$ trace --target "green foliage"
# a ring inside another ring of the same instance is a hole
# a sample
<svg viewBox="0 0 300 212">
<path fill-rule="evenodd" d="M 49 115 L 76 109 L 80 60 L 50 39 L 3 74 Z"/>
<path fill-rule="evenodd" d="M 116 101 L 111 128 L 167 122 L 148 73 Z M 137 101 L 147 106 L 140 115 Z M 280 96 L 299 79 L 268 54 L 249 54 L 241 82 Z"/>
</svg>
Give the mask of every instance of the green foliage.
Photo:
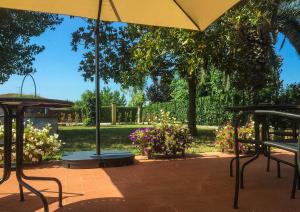
<svg viewBox="0 0 300 212">
<path fill-rule="evenodd" d="M 227 75 L 221 71 L 213 67 L 211 67 L 208 72 L 198 85 L 197 90 L 197 95 L 196 99 L 197 105 L 196 111 L 197 115 L 197 124 L 204 125 L 219 125 L 232 118 L 232 114 L 224 110 L 226 107 L 234 105 L 246 105 L 253 104 L 250 98 L 250 94 L 245 91 L 236 89 L 229 79 Z M 172 82 L 171 86 L 172 90 L 172 103 L 168 103 L 160 105 L 150 104 L 148 110 L 150 114 L 159 114 L 159 107 L 164 108 L 168 108 L 167 110 L 171 112 L 178 120 L 185 122 L 186 118 L 184 115 L 187 111 L 188 97 L 187 82 L 184 80 L 176 77 Z M 257 91 L 257 98 L 260 103 L 277 103 L 280 93 L 282 83 L 280 80 L 279 72 L 278 72 L 268 76 L 269 82 L 259 91 Z M 180 111 L 177 111 L 179 107 Z"/>
<path fill-rule="evenodd" d="M 213 58 L 215 66 L 230 76 L 231 83 L 236 89 L 244 91 L 252 103 L 258 103 L 264 100 L 264 97 L 272 94 L 272 89 L 265 89 L 266 85 L 269 85 L 269 88 L 276 87 L 277 89 L 273 94 L 278 97 L 278 88 L 282 85 L 278 77 L 282 59 L 277 55 L 274 49 L 275 42 L 276 44 L 278 32 L 287 33 L 291 32 L 291 37 L 290 41 L 297 47 L 297 42 L 300 42 L 299 29 L 299 0 L 269 0 L 265 1 L 257 0 L 247 0 L 235 9 L 230 11 L 215 24 L 214 29 L 218 35 L 215 37 L 216 47 Z"/>
<path fill-rule="evenodd" d="M 0 59 L 0 84 L 1 84 L 8 80 L 10 76 L 14 74 L 23 75 L 34 72 L 35 70 L 32 66 L 35 56 L 44 50 L 44 47 L 33 43 L 30 38 L 41 35 L 47 28 L 53 29 L 58 24 L 63 20 L 56 15 L 52 15 L 46 14 L 3 9 L 1 7 L 0 12 Z"/>
<path fill-rule="evenodd" d="M 212 125 L 217 126 L 232 118 L 232 114 L 224 110 L 227 106 L 238 105 L 245 105 L 250 103 L 244 92 L 238 91 L 232 87 L 226 77 L 226 75 L 217 69 L 211 68 L 199 84 L 197 90 L 196 102 L 197 106 L 196 110 L 197 116 L 196 123 L 200 125 Z M 172 82 L 171 86 L 172 90 L 172 101 L 167 103 L 155 104 L 150 104 L 144 107 L 143 114 L 143 121 L 153 121 L 154 117 L 158 115 L 161 109 L 166 110 L 171 112 L 172 116 L 176 117 L 177 120 L 183 123 L 187 123 L 187 118 L 188 92 L 187 88 L 188 84 L 185 80 L 176 77 Z M 273 94 L 266 95 L 265 94 L 264 100 L 270 102 Z"/>
<path fill-rule="evenodd" d="M 171 100 L 171 87 L 170 85 L 172 81 L 173 75 L 169 73 L 165 73 L 161 75 L 163 76 L 157 77 L 159 76 L 152 76 L 152 79 L 153 83 L 147 89 L 147 99 L 151 102 L 153 103 L 158 102 L 166 102 Z"/>
<path fill-rule="evenodd" d="M 115 91 L 113 92 L 108 88 L 104 88 L 100 93 L 101 106 L 100 117 L 100 121 L 103 122 L 107 123 L 111 122 L 111 104 L 116 102 L 117 106 L 122 106 L 126 104 L 126 100 L 124 95 L 121 95 L 119 91 Z M 96 119 L 95 121 L 96 115 L 96 96 L 95 92 L 89 91 L 84 92 L 81 97 L 81 100 L 76 102 L 74 108 L 74 110 L 79 110 L 81 111 L 84 118 L 83 122 L 87 126 L 95 125 Z"/>
<path fill-rule="evenodd" d="M 94 151 L 96 147 L 95 142 L 96 131 L 95 127 L 77 126 L 68 126 L 66 127 L 60 127 L 59 130 L 60 137 L 64 142 L 64 143 L 61 149 L 65 152 L 84 151 Z M 145 125 L 141 126 L 142 125 L 104 125 L 100 129 L 101 150 L 127 151 L 130 151 L 134 153 L 139 153 L 129 140 L 128 136 L 131 131 L 140 127 L 145 127 Z"/>
<path fill-rule="evenodd" d="M 172 99 L 176 100 L 178 102 L 187 102 L 188 100 L 188 88 L 187 83 L 184 79 L 176 78 L 172 80 L 171 85 L 171 91 L 172 89 L 171 95 Z"/>
<path fill-rule="evenodd" d="M 299 104 L 300 102 L 300 83 L 296 83 L 288 85 L 286 89 L 284 89 L 281 95 L 281 103 L 290 104 Z"/>
<path fill-rule="evenodd" d="M 226 111 L 226 107 L 231 106 L 232 106 L 232 98 L 234 98 L 229 96 L 225 95 L 216 95 L 204 97 L 201 97 L 197 98 L 197 106 L 198 104 L 197 111 L 197 124 L 202 125 L 217 126 L 232 118 L 232 114 L 230 112 Z"/>
<path fill-rule="evenodd" d="M 101 39 L 100 46 L 99 62 L 101 79 L 107 83 L 111 77 L 117 82 L 121 81 L 121 77 L 117 70 L 119 70 L 116 65 L 115 56 L 115 49 L 118 44 L 116 41 L 116 28 L 114 28 L 112 23 L 101 22 L 99 35 Z M 76 31 L 72 33 L 72 39 L 71 44 L 73 51 L 78 51 L 78 46 L 81 46 L 83 44 L 84 51 L 82 59 L 79 66 L 79 70 L 82 74 L 85 80 L 94 80 L 94 65 L 95 51 L 94 53 L 95 44 L 94 33 L 95 21 L 90 19 L 86 19 L 87 24 L 86 22 L 85 26 L 79 27 Z"/>
<path fill-rule="evenodd" d="M 244 103 L 255 104 L 261 102 L 273 103 L 277 100 L 282 83 L 279 79 L 281 60 L 274 50 L 274 45 L 276 41 L 278 32 L 284 32 L 297 49 L 299 41 L 299 0 L 268 0 L 264 1 L 258 0 L 247 0 L 228 12 L 204 32 L 199 32 L 179 29 L 165 28 L 127 24 L 116 27 L 110 23 L 102 23 L 100 35 L 102 39 L 100 55 L 100 66 L 104 80 L 113 79 L 124 87 L 135 86 L 143 87 L 149 78 L 154 82 L 150 90 L 150 97 L 157 97 L 161 101 L 161 91 L 159 81 L 164 76 L 175 76 L 186 82 L 186 85 L 182 84 L 182 88 L 172 85 L 173 89 L 171 95 L 176 102 L 184 108 L 180 112 L 186 116 L 180 120 L 188 120 L 189 128 L 192 133 L 196 133 L 196 121 L 202 120 L 201 114 L 209 114 L 208 122 L 215 122 L 215 115 L 224 113 L 223 109 L 218 109 L 222 104 L 202 103 L 198 99 L 198 97 L 210 96 L 223 102 L 223 105 Z M 93 21 L 88 21 L 88 25 L 74 33 L 72 44 L 75 50 L 81 42 L 87 51 L 81 64 L 80 68 L 86 79 L 93 79 L 93 73 L 94 55 Z M 230 90 L 231 94 L 219 88 L 218 83 Z M 222 73 L 212 73 L 215 67 Z M 196 110 L 205 110 L 206 107 L 210 110 L 200 113 Z M 219 78 L 227 80 L 221 82 Z M 198 107 L 196 103 L 203 104 Z M 226 118 L 222 117 L 218 122 Z M 174 97 L 183 98 L 178 100 Z M 221 111 L 216 113 L 212 110 Z"/>
<path fill-rule="evenodd" d="M 196 123 L 199 125 L 203 125 L 216 126 L 231 118 L 232 114 L 224 110 L 228 106 L 232 106 L 232 98 L 225 96 L 208 96 L 206 97 L 197 97 L 197 104 L 198 106 L 196 111 L 197 115 Z M 171 115 L 176 118 L 177 122 L 186 123 L 187 121 L 186 115 L 187 111 L 187 102 L 180 102 L 172 101 L 174 102 L 159 103 L 155 103 L 147 105 L 143 109 L 143 121 L 151 123 L 155 120 L 155 117 L 159 115 L 161 109 L 170 111 Z"/>
<path fill-rule="evenodd" d="M 119 106 L 125 106 L 126 104 L 126 100 L 125 96 L 118 91 L 111 91 L 109 87 L 104 87 L 100 92 L 100 98 L 101 106 L 111 106 L 112 103 L 116 103 Z"/>
<path fill-rule="evenodd" d="M 120 122 L 135 123 L 137 120 L 137 107 L 117 107 L 117 122 L 122 123 Z"/>
<path fill-rule="evenodd" d="M 111 118 L 112 116 L 111 111 L 111 107 L 109 106 L 104 106 L 100 108 L 100 122 L 103 123 L 111 123 Z M 92 116 L 88 116 L 84 115 L 83 122 L 84 126 L 94 126 L 95 124 L 95 115 L 94 117 Z M 94 113 L 89 113 L 92 114 L 96 114 Z"/>
<path fill-rule="evenodd" d="M 274 32 L 273 32 L 275 39 L 279 33 L 277 32 L 281 32 L 285 37 L 281 47 L 283 47 L 287 37 L 291 43 L 294 47 L 299 55 L 300 55 L 300 38 L 299 40 L 300 34 L 300 1 L 298 0 L 284 0 L 280 2 L 278 1 L 275 2 L 276 8 L 275 12 L 277 12 L 275 16 L 273 16 L 273 24 Z"/>
<path fill-rule="evenodd" d="M 91 126 L 95 125 L 95 122 L 92 118 L 86 117 L 83 119 L 83 125 L 86 126 Z"/>
<path fill-rule="evenodd" d="M 58 138 L 57 134 L 50 135 L 51 127 L 49 124 L 42 129 L 35 128 L 32 123 L 33 122 L 28 121 L 24 130 L 24 153 L 23 157 L 25 161 L 29 161 L 33 163 L 39 162 L 44 158 L 53 158 L 60 150 L 62 143 Z M 4 136 L 4 129 L 3 125 L 0 125 L 0 140 L 2 140 Z M 4 156 L 4 152 L 3 147 L 0 147 L 0 160 L 2 160 Z M 14 123 L 13 128 L 13 137 L 16 138 L 16 127 Z M 16 158 L 15 147 L 13 144 L 13 160 L 17 159 Z"/>
<path fill-rule="evenodd" d="M 158 116 L 161 114 L 160 110 L 169 111 L 172 117 L 176 117 L 177 121 L 184 123 L 186 123 L 187 103 L 183 103 L 182 105 L 182 102 L 178 103 L 174 101 L 174 102 L 157 103 L 153 103 L 148 105 L 143 108 L 143 121 L 151 123 L 153 123 Z"/>
<path fill-rule="evenodd" d="M 84 118 L 84 121 L 83 121 L 86 126 L 95 125 L 96 119 L 95 121 L 96 113 L 96 105 L 95 107 L 96 99 L 95 92 L 90 91 L 86 91 L 86 92 L 82 94 L 81 98 L 82 99 L 75 104 L 81 109 L 81 111 Z"/>
<path fill-rule="evenodd" d="M 100 113 L 100 122 L 105 123 L 111 123 L 112 113 L 111 113 L 112 111 L 111 106 L 103 106 L 102 108 L 101 106 Z"/>
<path fill-rule="evenodd" d="M 145 101 L 145 96 L 143 90 L 137 89 L 134 88 L 131 94 L 131 99 L 128 104 L 130 106 L 140 106 L 140 107 L 144 105 Z"/>
<path fill-rule="evenodd" d="M 146 125 L 104 125 L 106 126 L 101 126 L 100 131 L 101 149 L 104 150 L 125 151 L 129 151 L 139 156 L 140 151 L 135 147 L 129 139 L 128 135 L 133 131 L 140 128 L 153 127 Z M 86 151 L 95 151 L 95 141 L 96 131 L 95 127 L 75 126 L 60 126 L 59 130 L 59 134 L 60 138 L 65 142 L 61 148 L 63 152 Z M 200 127 L 198 132 L 199 136 L 195 140 L 191 147 L 187 149 L 187 153 L 196 154 L 206 152 L 216 152 L 217 150 L 214 145 L 215 134 L 214 134 L 215 128 L 207 127 Z"/>
</svg>

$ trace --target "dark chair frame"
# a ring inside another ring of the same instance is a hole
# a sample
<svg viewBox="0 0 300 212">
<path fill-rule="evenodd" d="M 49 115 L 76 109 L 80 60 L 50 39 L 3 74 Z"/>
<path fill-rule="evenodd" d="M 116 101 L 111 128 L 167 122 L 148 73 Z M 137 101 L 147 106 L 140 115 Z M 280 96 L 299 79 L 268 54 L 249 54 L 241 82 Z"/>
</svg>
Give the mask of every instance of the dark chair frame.
<svg viewBox="0 0 300 212">
<path fill-rule="evenodd" d="M 239 190 L 244 187 L 244 182 L 243 178 L 244 174 L 244 170 L 246 166 L 255 160 L 262 154 L 268 158 L 267 172 L 269 169 L 270 160 L 276 160 L 278 169 L 278 175 L 280 178 L 280 163 L 281 163 L 294 167 L 294 176 L 293 181 L 292 192 L 291 197 L 294 198 L 297 185 L 298 183 L 298 188 L 300 187 L 300 183 L 299 179 L 300 173 L 300 135 L 300 115 L 296 114 L 289 113 L 276 111 L 266 110 L 256 110 L 252 111 L 246 111 L 240 112 L 235 121 L 234 128 L 234 144 L 235 158 L 232 159 L 230 166 L 230 173 L 232 176 L 232 164 L 235 159 L 236 165 L 234 201 L 233 207 L 238 209 Z M 272 116 L 287 119 L 297 123 L 299 131 L 298 139 L 297 141 L 298 145 L 291 149 L 288 148 L 286 143 L 278 141 L 276 142 L 268 141 L 269 137 L 267 134 L 267 129 L 266 116 Z M 253 113 L 256 117 L 259 116 L 264 117 L 264 121 L 260 122 L 263 124 L 262 129 L 261 140 L 260 137 L 259 128 L 259 124 L 256 124 L 255 129 L 255 140 L 253 141 L 255 145 L 255 154 L 248 156 L 240 156 L 239 147 L 239 143 L 250 143 L 250 141 L 244 141 L 238 138 L 238 127 L 243 116 L 248 115 Z M 295 153 L 295 159 L 294 164 L 275 157 L 271 155 L 271 147 L 275 147 L 273 146 Z M 240 158 L 251 157 L 252 155 L 252 158 L 243 164 L 240 170 Z"/>
</svg>

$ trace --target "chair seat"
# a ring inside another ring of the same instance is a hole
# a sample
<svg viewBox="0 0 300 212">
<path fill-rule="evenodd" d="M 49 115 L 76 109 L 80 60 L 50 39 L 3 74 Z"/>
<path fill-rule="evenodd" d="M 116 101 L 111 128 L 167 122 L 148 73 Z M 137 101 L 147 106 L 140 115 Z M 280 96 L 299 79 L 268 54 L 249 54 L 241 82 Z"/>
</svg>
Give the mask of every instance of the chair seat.
<svg viewBox="0 0 300 212">
<path fill-rule="evenodd" d="M 299 152 L 298 151 L 298 143 L 289 141 L 266 141 L 265 140 L 264 145 L 269 146 L 275 147 L 288 151 L 295 153 Z"/>
</svg>

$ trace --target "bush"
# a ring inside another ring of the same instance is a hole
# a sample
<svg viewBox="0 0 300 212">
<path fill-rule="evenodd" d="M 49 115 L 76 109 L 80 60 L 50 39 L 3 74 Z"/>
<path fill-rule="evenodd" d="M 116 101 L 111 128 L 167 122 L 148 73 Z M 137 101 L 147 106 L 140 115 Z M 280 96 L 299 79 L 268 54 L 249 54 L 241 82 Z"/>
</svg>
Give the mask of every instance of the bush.
<svg viewBox="0 0 300 212">
<path fill-rule="evenodd" d="M 175 156 L 179 151 L 183 155 L 185 154 L 185 150 L 192 144 L 193 139 L 188 130 L 180 125 L 175 123 L 176 119 L 170 117 L 170 113 L 168 112 L 161 111 L 160 117 L 155 119 L 157 122 L 155 123 L 153 128 L 148 128 L 138 129 L 134 131 L 129 135 L 129 139 L 139 148 L 142 154 L 147 154 L 150 159 L 154 153 L 166 154 L 166 156 L 171 155 Z"/>
<path fill-rule="evenodd" d="M 93 126 L 94 124 L 93 120 L 92 119 L 87 117 L 88 118 L 84 118 L 83 121 L 83 125 L 86 126 Z"/>
<path fill-rule="evenodd" d="M 41 161 L 43 157 L 51 158 L 55 156 L 60 150 L 62 143 L 58 138 L 57 134 L 50 135 L 51 128 L 51 124 L 48 125 L 42 129 L 34 128 L 32 122 L 28 121 L 24 130 L 24 153 L 23 157 L 24 161 L 29 161 L 33 163 L 37 163 Z M 4 134 L 4 127 L 0 123 L 0 139 L 3 140 Z M 2 147 L 0 147 L 0 160 L 3 160 L 4 152 Z M 13 124 L 13 138 L 16 139 L 16 131 L 15 124 Z M 12 148 L 13 154 L 13 160 L 15 160 L 15 144 Z"/>
<path fill-rule="evenodd" d="M 233 152 L 234 150 L 234 128 L 230 121 L 228 122 L 224 125 L 219 127 L 216 131 L 216 141 L 215 146 L 223 152 Z M 252 140 L 255 138 L 254 131 L 254 121 L 250 120 L 246 122 L 245 126 L 242 126 L 238 128 L 239 138 L 245 140 Z M 250 144 L 240 144 L 239 149 L 241 153 L 244 153 L 248 151 L 253 146 Z"/>
</svg>

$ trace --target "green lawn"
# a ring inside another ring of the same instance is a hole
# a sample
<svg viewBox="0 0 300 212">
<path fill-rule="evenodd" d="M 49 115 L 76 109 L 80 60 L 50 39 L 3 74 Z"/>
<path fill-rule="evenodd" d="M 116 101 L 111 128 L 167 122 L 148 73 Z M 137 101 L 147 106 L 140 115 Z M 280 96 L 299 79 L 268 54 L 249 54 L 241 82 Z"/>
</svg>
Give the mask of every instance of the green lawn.
<svg viewBox="0 0 300 212">
<path fill-rule="evenodd" d="M 101 140 L 101 149 L 106 150 L 124 150 L 133 152 L 135 154 L 139 154 L 138 150 L 133 146 L 128 138 L 129 133 L 133 130 L 138 128 L 147 127 L 147 125 L 117 125 L 115 126 L 101 126 L 101 132 L 100 130 Z M 59 132 L 60 138 L 64 143 L 62 150 L 66 152 L 82 150 L 95 150 L 95 127 L 89 127 L 75 126 L 73 127 L 60 127 Z M 192 146 L 188 151 L 188 153 L 194 153 L 209 152 L 216 151 L 214 144 L 214 128 L 210 127 L 198 127 L 199 136 L 195 140 L 195 142 Z"/>
</svg>

